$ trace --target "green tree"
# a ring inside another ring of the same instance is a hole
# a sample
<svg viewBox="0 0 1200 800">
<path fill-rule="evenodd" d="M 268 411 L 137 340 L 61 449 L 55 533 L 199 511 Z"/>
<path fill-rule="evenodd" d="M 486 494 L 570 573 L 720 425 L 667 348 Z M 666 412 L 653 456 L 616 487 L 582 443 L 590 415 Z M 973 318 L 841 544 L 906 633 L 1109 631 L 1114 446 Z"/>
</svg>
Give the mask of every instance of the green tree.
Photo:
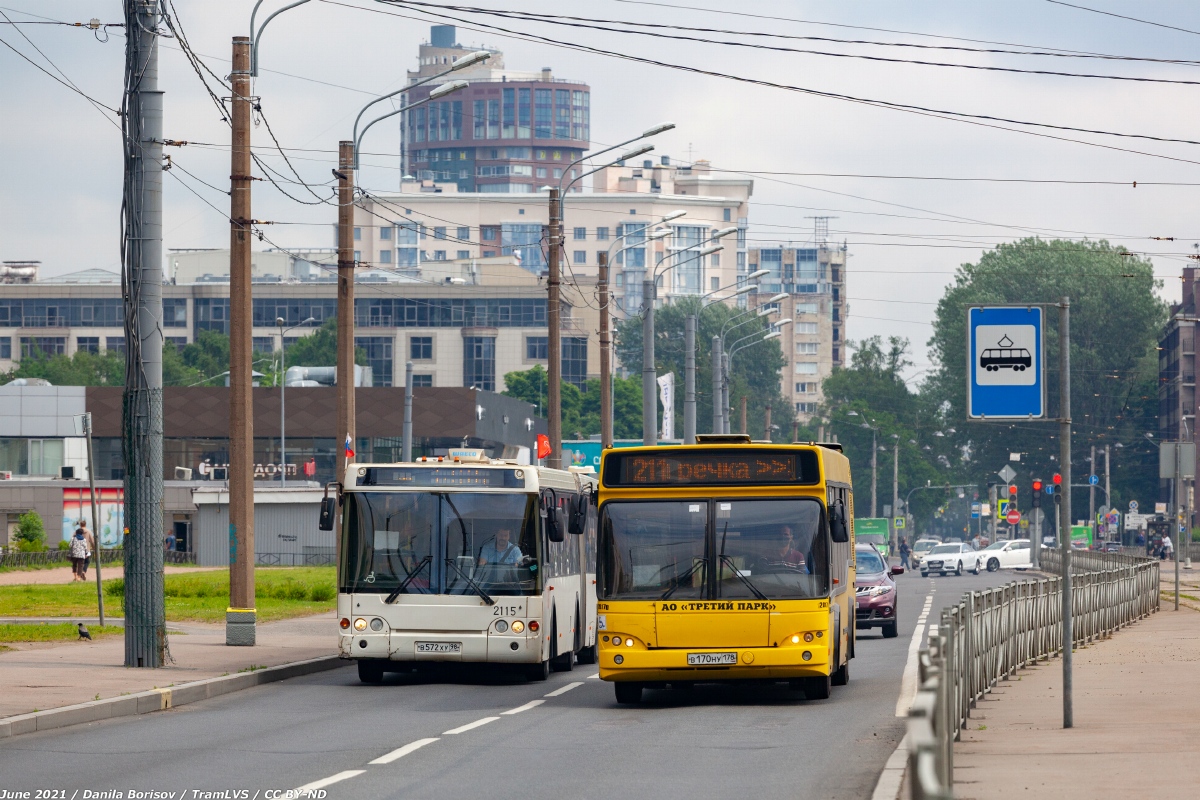
<svg viewBox="0 0 1200 800">
<path fill-rule="evenodd" d="M 0 377 L 0 383 L 6 383 L 17 378 L 42 378 L 57 386 L 123 386 L 125 359 L 123 354 L 113 351 L 103 351 L 96 353 L 78 351 L 71 356 L 61 355 L 48 356 L 41 353 L 34 353 L 22 359 L 20 363 L 7 373 Z"/>
<path fill-rule="evenodd" d="M 15 534 L 18 544 L 18 549 L 24 552 L 40 552 L 46 550 L 46 535 L 43 520 L 36 511 L 31 510 L 19 516 L 17 530 Z"/>
<path fill-rule="evenodd" d="M 563 438 L 586 438 L 600 433 L 600 379 L 591 379 L 586 382 L 584 391 L 563 381 L 560 396 Z M 639 438 L 641 430 L 641 399 L 640 380 L 613 377 L 613 386 L 615 398 L 614 413 L 614 439 Z M 545 418 L 548 405 L 548 373 L 540 364 L 528 370 L 506 373 L 504 379 L 506 388 L 503 394 L 525 401 L 535 406 L 535 413 Z"/>
<path fill-rule="evenodd" d="M 1166 305 L 1154 293 L 1163 285 L 1154 279 L 1151 263 L 1107 242 L 1077 242 L 1028 238 L 985 253 L 976 264 L 962 265 L 938 305 L 929 351 L 936 368 L 923 388 L 925 395 L 941 405 L 956 429 L 954 443 L 964 452 L 964 466 L 973 481 L 996 482 L 994 473 L 1009 461 L 1009 453 L 1023 453 L 1017 468 L 1020 503 L 1028 504 L 1028 481 L 1035 473 L 1045 477 L 1059 469 L 1057 430 L 1051 423 L 965 421 L 966 311 L 970 304 L 1055 303 L 1068 296 L 1071 302 L 1071 366 L 1074 475 L 1087 476 L 1086 452 L 1089 445 L 1122 444 L 1125 455 L 1114 459 L 1113 502 L 1124 505 L 1129 499 L 1153 500 L 1156 490 L 1153 473 L 1145 461 L 1150 452 L 1142 443 L 1142 432 L 1156 429 L 1153 385 L 1157 379 L 1156 343 L 1167 316 Z M 1048 414 L 1053 418 L 1059 406 L 1057 310 L 1047 308 L 1046 339 Z M 1086 508 L 1086 497 L 1079 492 L 1074 508 Z"/>
<path fill-rule="evenodd" d="M 335 366 L 337 362 L 337 337 L 336 318 L 330 318 L 310 334 L 302 337 L 289 344 L 286 350 L 286 366 Z M 355 364 L 367 365 L 366 351 L 362 348 L 355 348 Z"/>
<path fill-rule="evenodd" d="M 756 317 L 720 303 L 702 308 L 698 298 L 685 298 L 655 310 L 655 346 L 656 372 L 660 376 L 672 371 L 675 375 L 675 430 L 680 437 L 683 430 L 685 353 L 684 348 L 685 317 L 690 313 L 697 314 L 696 357 L 697 431 L 711 431 L 713 402 L 711 341 L 723 329 L 730 331 L 725 338 L 727 352 L 743 338 L 733 359 L 729 394 L 732 408 L 739 409 L 742 397 L 748 398 L 748 430 L 756 440 L 765 433 L 765 408 L 772 408 L 772 441 L 791 441 L 794 410 L 782 394 L 780 385 L 782 370 L 786 363 L 778 342 L 773 340 L 755 344 L 755 338 L 765 336 L 770 330 L 769 317 Z M 640 382 L 642 363 L 642 319 L 634 316 L 617 325 L 617 354 L 626 372 Z M 732 429 L 739 428 L 737 411 L 732 411 Z"/>
</svg>

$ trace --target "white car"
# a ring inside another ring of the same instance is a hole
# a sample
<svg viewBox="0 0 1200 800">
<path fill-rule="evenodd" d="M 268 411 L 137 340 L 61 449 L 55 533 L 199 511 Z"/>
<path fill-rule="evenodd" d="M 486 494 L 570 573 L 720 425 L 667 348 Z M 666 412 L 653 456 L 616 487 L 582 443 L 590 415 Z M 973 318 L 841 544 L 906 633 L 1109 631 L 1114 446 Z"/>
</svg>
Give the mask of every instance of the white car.
<svg viewBox="0 0 1200 800">
<path fill-rule="evenodd" d="M 977 574 L 984 569 L 991 572 L 1009 568 L 1024 569 L 1031 567 L 1031 545 L 1028 539 L 998 541 L 979 551 L 973 572 Z"/>
<path fill-rule="evenodd" d="M 919 561 L 919 559 L 925 555 L 934 547 L 942 543 L 936 539 L 921 538 L 916 540 L 912 546 L 912 556 L 914 561 Z"/>
<path fill-rule="evenodd" d="M 940 544 L 934 547 L 919 561 L 920 574 L 925 578 L 932 572 L 939 573 L 943 576 L 950 572 L 961 575 L 965 569 L 969 569 L 976 564 L 976 550 L 968 543 L 957 542 Z"/>
</svg>

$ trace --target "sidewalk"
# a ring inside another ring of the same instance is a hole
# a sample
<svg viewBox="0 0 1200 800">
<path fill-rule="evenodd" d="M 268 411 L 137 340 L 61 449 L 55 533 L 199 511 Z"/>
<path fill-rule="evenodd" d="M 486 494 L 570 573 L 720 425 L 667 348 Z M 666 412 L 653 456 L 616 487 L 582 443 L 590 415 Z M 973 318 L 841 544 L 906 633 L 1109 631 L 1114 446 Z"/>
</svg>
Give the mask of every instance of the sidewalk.
<svg viewBox="0 0 1200 800">
<path fill-rule="evenodd" d="M 1021 671 L 980 700 L 954 749 L 956 798 L 1012 800 L 1013 796 L 1072 798 L 1121 797 L 1196 798 L 1195 765 L 1200 762 L 1200 741 L 1194 736 L 1200 713 L 1200 698 L 1190 689 L 1200 664 L 1200 613 L 1184 607 L 1176 613 L 1164 598 L 1161 611 L 1105 639 L 1076 650 L 1074 657 L 1074 728 L 1062 729 L 1062 663 L 1059 658 Z M 1163 571 L 1163 590 L 1173 589 L 1173 572 Z M 1187 584 L 1198 583 L 1188 574 Z"/>
<path fill-rule="evenodd" d="M 0 586 L 26 584 L 67 584 L 72 582 L 72 567 L 67 566 L 47 569 L 33 570 L 14 570 L 10 572 L 0 572 Z M 190 572 L 219 570 L 228 569 L 224 567 L 205 567 L 166 565 L 164 570 L 167 575 Z M 124 577 L 123 564 L 104 564 L 102 568 L 101 576 L 104 581 Z M 88 581 L 95 585 L 95 565 L 91 564 L 88 571 Z"/>
<path fill-rule="evenodd" d="M 91 642 L 79 641 L 61 644 L 22 646 L 18 650 L 0 652 L 0 671 L 3 688 L 0 692 L 0 718 L 124 695 L 230 674 L 254 667 L 272 666 L 337 654 L 337 627 L 334 612 L 259 625 L 255 647 L 226 647 L 224 624 L 168 622 L 170 651 L 175 663 L 158 670 L 124 668 L 124 636 L 115 636 Z"/>
</svg>

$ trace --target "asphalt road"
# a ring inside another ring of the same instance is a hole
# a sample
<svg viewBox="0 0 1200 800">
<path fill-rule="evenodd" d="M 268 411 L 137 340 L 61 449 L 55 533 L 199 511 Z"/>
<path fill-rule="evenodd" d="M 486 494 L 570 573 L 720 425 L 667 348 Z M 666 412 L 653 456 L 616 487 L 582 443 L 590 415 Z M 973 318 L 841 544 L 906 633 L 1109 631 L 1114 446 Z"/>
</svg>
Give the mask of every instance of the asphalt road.
<svg viewBox="0 0 1200 800">
<path fill-rule="evenodd" d="M 936 622 L 938 608 L 958 600 L 965 589 L 999 585 L 1013 577 L 1006 573 L 926 579 L 912 572 L 899 577 L 900 637 L 885 641 L 877 630 L 860 631 L 849 686 L 835 688 L 829 701 L 808 701 L 783 685 L 698 686 L 694 691 L 647 691 L 642 707 L 617 707 L 611 685 L 595 679 L 595 667 L 579 667 L 540 685 L 478 669 L 458 669 L 441 678 L 389 674 L 383 686 L 360 685 L 353 667 L 264 686 L 170 711 L 23 736 L 0 742 L 0 791 L 63 790 L 47 800 L 89 800 L 86 792 L 119 790 L 122 800 L 137 798 L 128 791 L 174 792 L 174 799 L 207 800 L 194 792 L 231 792 L 218 797 L 272 800 L 267 790 L 324 788 L 326 798 L 581 798 L 642 797 L 867 798 L 905 729 L 896 707 L 917 620 L 930 597 L 929 623 Z"/>
</svg>

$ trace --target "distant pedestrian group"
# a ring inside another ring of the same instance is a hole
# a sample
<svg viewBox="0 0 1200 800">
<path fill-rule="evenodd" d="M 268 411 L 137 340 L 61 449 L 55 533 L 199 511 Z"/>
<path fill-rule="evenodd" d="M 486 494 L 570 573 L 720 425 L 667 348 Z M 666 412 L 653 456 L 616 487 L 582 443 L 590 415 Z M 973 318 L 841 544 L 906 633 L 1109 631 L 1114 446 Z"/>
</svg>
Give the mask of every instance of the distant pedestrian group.
<svg viewBox="0 0 1200 800">
<path fill-rule="evenodd" d="M 88 529 L 85 521 L 81 520 L 69 543 L 69 555 L 72 565 L 73 581 L 86 581 L 89 562 L 94 549 L 94 537 Z"/>
</svg>

